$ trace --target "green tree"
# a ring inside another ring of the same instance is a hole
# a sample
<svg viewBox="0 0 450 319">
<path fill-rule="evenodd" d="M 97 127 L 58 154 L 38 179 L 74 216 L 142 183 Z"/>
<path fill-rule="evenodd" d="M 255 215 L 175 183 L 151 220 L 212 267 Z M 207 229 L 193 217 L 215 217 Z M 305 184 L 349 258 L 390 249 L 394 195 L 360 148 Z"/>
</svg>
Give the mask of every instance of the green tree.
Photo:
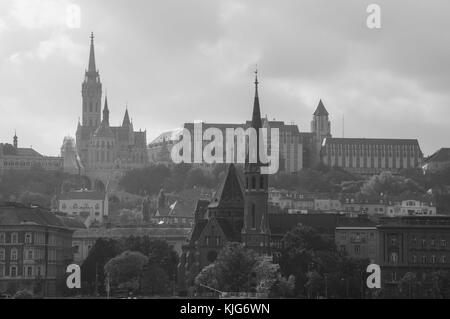
<svg viewBox="0 0 450 319">
<path fill-rule="evenodd" d="M 140 252 L 126 251 L 121 254 L 111 259 L 105 264 L 104 269 L 106 274 L 110 280 L 111 285 L 120 288 L 126 288 L 135 292 L 139 291 L 141 278 L 144 267 L 148 262 L 148 258 Z"/>
</svg>

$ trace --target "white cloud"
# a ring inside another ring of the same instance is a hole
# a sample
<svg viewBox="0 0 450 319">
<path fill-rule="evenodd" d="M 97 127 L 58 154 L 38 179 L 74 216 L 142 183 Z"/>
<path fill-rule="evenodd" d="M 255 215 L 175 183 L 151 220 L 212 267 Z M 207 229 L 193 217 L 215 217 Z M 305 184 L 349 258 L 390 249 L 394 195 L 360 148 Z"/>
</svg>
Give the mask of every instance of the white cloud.
<svg viewBox="0 0 450 319">
<path fill-rule="evenodd" d="M 14 0 L 10 15 L 19 26 L 30 29 L 39 29 L 51 27 L 67 27 L 69 19 L 69 10 L 73 4 L 67 0 Z"/>
<path fill-rule="evenodd" d="M 84 63 L 83 56 L 85 49 L 83 46 L 76 43 L 67 35 L 63 33 L 55 33 L 48 39 L 41 41 L 35 49 L 14 53 L 9 57 L 9 61 L 16 64 L 20 64 L 27 60 L 45 60 L 50 57 L 55 55 L 66 58 L 71 63 L 81 65 Z"/>
</svg>

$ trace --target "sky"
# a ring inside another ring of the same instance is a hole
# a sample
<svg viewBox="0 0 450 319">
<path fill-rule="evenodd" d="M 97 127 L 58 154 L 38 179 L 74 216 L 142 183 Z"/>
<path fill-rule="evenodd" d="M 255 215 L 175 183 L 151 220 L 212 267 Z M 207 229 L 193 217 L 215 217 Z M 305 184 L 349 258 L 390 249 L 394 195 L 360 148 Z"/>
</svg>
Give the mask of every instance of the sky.
<svg viewBox="0 0 450 319">
<path fill-rule="evenodd" d="M 198 120 L 219 123 L 241 123 L 251 118 L 255 64 L 258 68 L 261 112 L 269 118 L 297 124 L 301 131 L 309 131 L 313 112 L 321 98 L 329 112 L 333 137 L 417 138 L 426 156 L 443 147 L 450 147 L 450 18 L 450 0 L 341 0 L 249 0 L 245 1 L 229 0 L 0 0 L 0 142 L 11 142 L 16 129 L 20 147 L 32 147 L 44 155 L 59 155 L 64 136 L 75 136 L 78 119 L 81 115 L 81 85 L 88 62 L 90 33 L 94 31 L 96 62 L 104 88 L 107 92 L 111 126 L 121 123 L 127 105 L 135 129 L 146 130 L 148 143 L 163 132 L 181 127 L 183 123 Z M 367 7 L 374 3 L 381 7 L 381 29 L 367 28 Z"/>
</svg>

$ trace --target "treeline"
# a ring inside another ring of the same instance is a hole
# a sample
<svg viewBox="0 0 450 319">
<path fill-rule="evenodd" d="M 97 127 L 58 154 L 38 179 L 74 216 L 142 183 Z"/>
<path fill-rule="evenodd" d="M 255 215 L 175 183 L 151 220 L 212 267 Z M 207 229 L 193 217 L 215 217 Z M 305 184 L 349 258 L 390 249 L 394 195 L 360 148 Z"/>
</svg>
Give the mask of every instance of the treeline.
<svg viewBox="0 0 450 319">
<path fill-rule="evenodd" d="M 127 192 L 139 195 L 156 195 L 162 187 L 168 192 L 177 191 L 187 188 L 199 187 L 214 188 L 218 185 L 224 176 L 227 166 L 223 164 L 218 164 L 210 169 L 199 168 L 192 165 L 183 163 L 181 164 L 167 166 L 160 164 L 153 164 L 147 167 L 140 169 L 136 169 L 126 172 L 125 176 L 121 178 L 119 185 Z"/>
<path fill-rule="evenodd" d="M 106 295 L 107 278 L 108 278 L 110 287 L 113 293 L 122 292 L 147 295 L 166 295 L 171 294 L 175 284 L 178 260 L 177 254 L 173 249 L 166 241 L 144 237 L 138 237 L 133 236 L 119 240 L 99 238 L 90 251 L 88 256 L 83 263 L 81 268 L 82 288 L 82 293 L 90 295 L 95 294 Z"/>
<path fill-rule="evenodd" d="M 37 205 L 46 208 L 51 207 L 53 197 L 63 191 L 67 191 L 74 188 L 90 187 L 89 180 L 85 177 L 77 175 L 72 175 L 57 171 L 47 171 L 41 168 L 35 167 L 26 170 L 6 170 L 0 177 L 0 201 L 16 201 L 21 202 L 27 205 Z"/>
<path fill-rule="evenodd" d="M 278 251 L 280 257 L 272 259 L 258 256 L 251 250 L 244 248 L 240 243 L 229 243 L 219 254 L 215 262 L 205 267 L 196 278 L 194 290 L 198 293 L 204 293 L 208 291 L 203 286 L 211 287 L 220 291 L 235 292 L 263 293 L 273 298 L 283 297 L 312 298 L 324 297 L 329 298 L 364 298 L 371 297 L 371 293 L 364 288 L 367 275 L 366 270 L 369 260 L 361 259 L 353 259 L 337 251 L 333 242 L 319 233 L 314 228 L 298 225 L 283 237 L 284 248 Z"/>
</svg>

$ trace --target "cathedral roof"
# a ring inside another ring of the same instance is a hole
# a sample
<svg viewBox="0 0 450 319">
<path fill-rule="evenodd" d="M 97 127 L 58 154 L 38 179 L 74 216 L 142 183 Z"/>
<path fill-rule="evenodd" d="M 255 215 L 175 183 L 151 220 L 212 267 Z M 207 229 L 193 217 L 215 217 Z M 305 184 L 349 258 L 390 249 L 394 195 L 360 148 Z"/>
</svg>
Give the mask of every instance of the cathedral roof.
<svg viewBox="0 0 450 319">
<path fill-rule="evenodd" d="M 98 138 L 102 137 L 103 138 L 114 138 L 114 135 L 111 129 L 107 123 L 103 122 L 99 126 L 94 133 L 94 137 Z"/>
<path fill-rule="evenodd" d="M 222 181 L 213 197 L 211 203 L 209 204 L 209 208 L 215 208 L 235 206 L 242 206 L 244 201 L 244 197 L 241 182 L 237 173 L 235 166 L 232 164 L 230 164 L 225 177 Z"/>
<path fill-rule="evenodd" d="M 323 100 L 320 100 L 318 105 L 313 115 L 318 116 L 328 116 L 329 114 L 324 105 L 322 101 Z"/>
</svg>

